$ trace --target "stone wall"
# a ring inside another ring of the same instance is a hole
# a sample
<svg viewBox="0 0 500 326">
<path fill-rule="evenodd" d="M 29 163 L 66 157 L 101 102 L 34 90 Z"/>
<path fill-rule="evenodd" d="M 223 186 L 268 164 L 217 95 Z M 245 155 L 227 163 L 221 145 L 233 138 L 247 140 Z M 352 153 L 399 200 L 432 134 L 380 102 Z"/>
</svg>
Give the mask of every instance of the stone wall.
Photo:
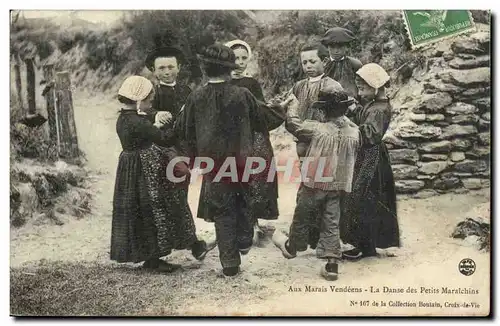
<svg viewBox="0 0 500 326">
<path fill-rule="evenodd" d="M 490 171 L 490 111 L 491 103 L 490 88 L 491 84 L 490 63 L 490 32 L 478 32 L 468 36 L 462 36 L 454 40 L 446 50 L 435 49 L 429 54 L 427 70 L 423 74 L 419 72 L 419 88 L 399 110 L 405 114 L 386 135 L 385 140 L 389 150 L 398 193 L 426 193 L 431 196 L 437 192 L 456 191 L 489 187 Z"/>
</svg>

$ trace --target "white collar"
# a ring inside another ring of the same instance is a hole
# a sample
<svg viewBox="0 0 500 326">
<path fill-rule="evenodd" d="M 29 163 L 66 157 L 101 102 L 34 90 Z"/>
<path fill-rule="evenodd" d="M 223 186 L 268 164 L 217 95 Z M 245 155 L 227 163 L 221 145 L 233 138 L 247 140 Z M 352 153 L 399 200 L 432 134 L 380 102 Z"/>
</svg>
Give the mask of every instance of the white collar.
<svg viewBox="0 0 500 326">
<path fill-rule="evenodd" d="M 338 61 L 342 61 L 347 57 L 345 56 L 342 57 L 338 60 L 333 59 L 330 55 L 330 60 L 335 62 Z"/>
<path fill-rule="evenodd" d="M 166 83 L 161 81 L 159 82 L 161 86 L 162 85 L 163 85 L 171 87 L 175 87 L 176 85 L 176 81 L 175 81 L 171 83 Z"/>
<path fill-rule="evenodd" d="M 316 82 L 320 80 L 324 77 L 324 74 L 322 74 L 316 77 L 309 77 L 309 80 L 307 81 L 312 82 Z"/>
<path fill-rule="evenodd" d="M 208 80 L 208 83 L 215 84 L 222 83 L 226 82 L 226 80 L 222 78 L 212 78 Z"/>
</svg>

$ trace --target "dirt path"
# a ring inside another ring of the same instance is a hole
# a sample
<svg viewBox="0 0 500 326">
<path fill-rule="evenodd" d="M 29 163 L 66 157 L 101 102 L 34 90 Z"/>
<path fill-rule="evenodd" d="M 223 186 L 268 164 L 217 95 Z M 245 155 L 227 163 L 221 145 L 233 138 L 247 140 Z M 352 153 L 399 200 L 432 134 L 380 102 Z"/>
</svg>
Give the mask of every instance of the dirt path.
<svg viewBox="0 0 500 326">
<path fill-rule="evenodd" d="M 462 300 L 481 303 L 481 309 L 469 309 L 447 310 L 442 313 L 478 313 L 489 306 L 487 295 L 489 288 L 489 255 L 477 251 L 462 241 L 449 238 L 455 225 L 463 219 L 463 214 L 475 205 L 489 201 L 489 189 L 465 194 L 449 194 L 426 199 L 400 200 L 398 208 L 403 248 L 397 251 L 397 257 L 373 258 L 354 263 L 349 262 L 341 264 L 339 281 L 331 283 L 322 280 L 318 275 L 321 262 L 316 259 L 313 251 L 308 251 L 293 260 L 286 260 L 271 243 L 264 243 L 243 258 L 242 273 L 238 278 L 225 280 L 227 284 L 199 291 L 194 295 L 180 286 L 176 288 L 176 314 L 243 314 L 342 314 L 362 315 L 375 311 L 379 314 L 394 314 L 415 313 L 417 308 L 363 308 L 358 305 L 350 306 L 350 301 L 373 300 L 384 299 L 380 294 L 370 292 L 370 286 L 381 287 L 414 287 L 421 291 L 420 286 L 441 288 L 445 286 L 455 288 L 459 287 L 479 289 L 481 295 L 467 295 L 442 297 L 447 300 Z M 94 214 L 81 220 L 69 221 L 62 226 L 33 226 L 11 231 L 11 268 L 42 259 L 52 260 L 93 262 L 111 264 L 108 258 L 111 223 L 111 204 L 114 182 L 114 174 L 120 149 L 114 126 L 118 107 L 110 98 L 85 97 L 78 93 L 75 97 L 75 115 L 81 148 L 87 155 L 90 169 L 101 172 L 94 185 L 95 193 Z M 213 250 L 202 265 L 196 264 L 185 251 L 173 252 L 172 261 L 187 265 L 183 277 L 186 284 L 208 273 L 220 273 L 218 251 Z M 296 184 L 280 185 L 280 220 L 274 223 L 278 230 L 288 228 L 295 204 Z M 467 278 L 458 272 L 458 262 L 465 257 L 471 258 L 476 262 L 477 272 Z M 435 296 L 400 294 L 385 294 L 385 300 L 436 300 Z M 202 238 L 211 239 L 214 233 L 213 225 L 196 218 L 197 229 Z M 189 200 L 192 210 L 196 211 L 199 193 L 199 184 L 194 184 L 190 189 Z M 362 293 L 331 292 L 330 284 L 342 288 L 346 287 L 362 288 Z M 238 285 L 241 281 L 252 285 L 250 292 L 238 292 Z M 306 285 L 328 289 L 327 292 L 306 292 Z M 291 287 L 302 291 L 296 292 L 289 291 Z M 429 309 L 429 313 L 440 311 Z"/>
</svg>

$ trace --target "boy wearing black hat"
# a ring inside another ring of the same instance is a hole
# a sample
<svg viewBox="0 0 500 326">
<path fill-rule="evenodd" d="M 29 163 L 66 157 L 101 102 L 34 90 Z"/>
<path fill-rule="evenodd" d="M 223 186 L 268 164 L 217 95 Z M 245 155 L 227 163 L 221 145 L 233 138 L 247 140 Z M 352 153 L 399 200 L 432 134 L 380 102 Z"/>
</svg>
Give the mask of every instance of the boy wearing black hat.
<svg viewBox="0 0 500 326">
<path fill-rule="evenodd" d="M 185 56 L 179 48 L 172 46 L 158 48 L 149 53 L 145 61 L 146 66 L 154 75 L 157 81 L 151 109 L 148 113 L 148 118 L 158 126 L 165 133 L 174 135 L 174 125 L 180 111 L 191 91 L 188 86 L 177 83 L 177 77 L 182 65 L 185 61 Z M 178 184 L 173 188 L 176 205 L 182 209 L 190 210 L 188 202 L 188 194 L 190 178 L 190 170 L 186 163 L 182 162 L 177 162 L 174 167 L 174 175 L 178 177 L 185 175 L 187 176 L 185 182 Z M 165 158 L 169 161 L 177 156 L 186 156 L 186 144 L 176 137 L 174 146 L 164 149 Z M 210 243 L 208 246 L 201 241 L 197 241 L 194 249 L 202 253 L 199 255 L 205 255 L 207 251 L 212 249 L 216 246 L 214 242 Z"/>
<path fill-rule="evenodd" d="M 336 280 L 338 276 L 338 263 L 342 256 L 339 231 L 340 212 L 340 198 L 343 193 L 351 191 L 353 172 L 357 154 L 361 144 L 360 129 L 345 116 L 348 107 L 351 103 L 346 92 L 330 85 L 332 87 L 326 87 L 320 92 L 318 101 L 314 103 L 315 109 L 324 110 L 326 117 L 326 122 L 320 122 L 312 120 L 301 121 L 297 111 L 298 106 L 297 99 L 290 104 L 287 114 L 286 128 L 300 140 L 309 142 L 305 157 L 309 163 L 303 163 L 302 173 L 304 186 L 300 188 L 297 194 L 297 202 L 288 238 L 279 233 L 274 234 L 273 241 L 281 250 L 284 256 L 289 259 L 296 257 L 297 252 L 306 250 L 310 229 L 317 225 L 316 216 L 320 215 L 321 221 L 320 235 L 316 251 L 318 258 L 327 259 L 327 263 L 321 268 L 321 275 L 328 280 Z"/>
<path fill-rule="evenodd" d="M 185 61 L 185 57 L 182 51 L 178 48 L 174 46 L 163 47 L 158 48 L 149 53 L 145 61 L 145 65 L 155 76 L 157 83 L 155 86 L 155 95 L 152 102 L 151 110 L 147 112 L 150 120 L 157 123 L 162 122 L 161 130 L 168 133 L 172 133 L 175 120 L 191 91 L 187 85 L 178 84 L 177 79 L 181 66 Z M 176 156 L 185 154 L 185 146 L 181 141 L 177 141 L 176 145 L 166 150 L 167 156 L 171 159 Z M 189 174 L 189 170 L 184 162 L 178 162 L 175 167 L 175 171 L 181 175 Z M 186 182 L 182 185 L 185 199 L 187 204 L 189 177 Z M 167 119 L 168 115 L 164 115 L 168 112 L 172 118 Z"/>
<path fill-rule="evenodd" d="M 361 61 L 353 57 L 347 55 L 351 42 L 355 40 L 355 36 L 350 30 L 339 27 L 334 27 L 327 31 L 321 40 L 321 43 L 328 48 L 329 56 L 326 61 L 325 68 L 325 75 L 330 77 L 339 82 L 346 91 L 350 97 L 356 98 L 358 97 L 357 88 L 355 82 L 356 71 L 361 68 L 362 64 Z"/>
<path fill-rule="evenodd" d="M 163 47 L 154 50 L 146 57 L 146 66 L 154 75 L 158 83 L 155 89 L 155 96 L 153 100 L 151 116 L 153 116 L 158 112 L 169 111 L 175 119 L 181 109 L 192 90 L 186 85 L 177 84 L 177 77 L 185 58 L 181 50 L 175 47 Z M 172 128 L 173 122 L 166 128 Z"/>
</svg>

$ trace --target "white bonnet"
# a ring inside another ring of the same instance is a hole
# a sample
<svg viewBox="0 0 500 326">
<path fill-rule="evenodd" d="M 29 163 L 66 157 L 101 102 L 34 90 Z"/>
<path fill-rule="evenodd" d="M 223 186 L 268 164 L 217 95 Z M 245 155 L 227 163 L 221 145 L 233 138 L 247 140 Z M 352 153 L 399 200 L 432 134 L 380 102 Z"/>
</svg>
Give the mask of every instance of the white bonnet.
<svg viewBox="0 0 500 326">
<path fill-rule="evenodd" d="M 359 76 L 369 85 L 374 88 L 378 89 L 384 86 L 390 79 L 390 77 L 384 69 L 379 65 L 375 63 L 370 63 L 361 67 L 356 73 Z"/>
<path fill-rule="evenodd" d="M 134 101 L 139 102 L 145 99 L 151 92 L 153 88 L 152 82 L 146 78 L 141 76 L 130 76 L 124 81 L 119 90 L 117 94 Z"/>
<path fill-rule="evenodd" d="M 249 45 L 249 44 L 242 40 L 236 39 L 238 40 L 233 40 L 224 44 L 226 46 L 230 48 L 231 48 L 237 45 L 243 46 L 247 50 L 248 54 L 248 57 L 251 58 L 252 54 L 251 48 Z"/>
</svg>

